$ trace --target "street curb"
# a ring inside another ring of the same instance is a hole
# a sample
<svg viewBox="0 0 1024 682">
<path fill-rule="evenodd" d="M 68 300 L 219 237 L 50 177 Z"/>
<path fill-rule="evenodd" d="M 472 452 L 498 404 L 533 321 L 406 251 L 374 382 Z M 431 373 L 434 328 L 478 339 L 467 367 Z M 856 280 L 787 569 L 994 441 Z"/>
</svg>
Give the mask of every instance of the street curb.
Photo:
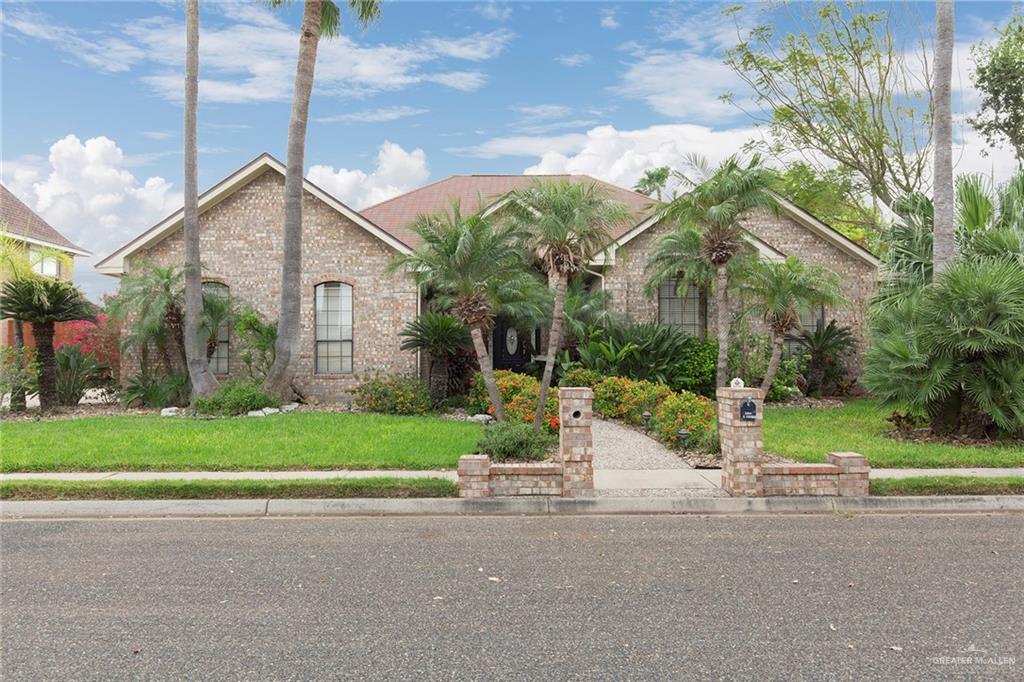
<svg viewBox="0 0 1024 682">
<path fill-rule="evenodd" d="M 774 514 L 967 513 L 1024 513 L 1024 496 L 1014 495 L 980 496 L 836 497 L 696 498 L 588 498 L 528 497 L 480 499 L 436 498 L 392 499 L 258 499 L 224 500 L 22 501 L 0 501 L 0 519 L 158 518 L 255 517 L 450 516 L 540 515 L 545 516 L 595 515 Z"/>
</svg>

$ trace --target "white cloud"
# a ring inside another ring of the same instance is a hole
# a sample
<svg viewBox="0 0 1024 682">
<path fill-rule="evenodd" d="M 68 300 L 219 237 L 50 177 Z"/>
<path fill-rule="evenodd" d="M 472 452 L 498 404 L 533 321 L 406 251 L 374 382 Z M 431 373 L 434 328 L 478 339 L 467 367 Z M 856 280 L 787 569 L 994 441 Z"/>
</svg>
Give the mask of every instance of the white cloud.
<svg viewBox="0 0 1024 682">
<path fill-rule="evenodd" d="M 406 44 L 397 45 L 360 43 L 348 35 L 322 40 L 318 50 L 316 92 L 327 95 L 358 96 L 400 89 L 423 83 L 434 83 L 466 91 L 478 89 L 487 79 L 482 72 L 440 69 L 438 62 L 449 59 L 477 62 L 492 59 L 502 52 L 515 36 L 510 30 L 502 29 L 456 37 L 434 36 Z M 267 8 L 246 3 L 209 4 L 211 19 L 204 22 L 200 43 L 201 76 L 200 97 L 205 102 L 227 102 L 231 103 L 287 101 L 291 98 L 296 50 L 296 30 Z M 105 71 L 139 70 L 142 82 L 164 99 L 178 102 L 182 97 L 182 75 L 184 52 L 184 27 L 180 21 L 166 17 L 145 18 L 121 25 L 112 25 L 103 32 L 79 30 L 60 25 L 55 19 L 37 12 L 5 12 L 4 24 L 22 35 L 47 42 L 58 50 L 87 65 Z"/>
<path fill-rule="evenodd" d="M 428 109 L 414 107 L 402 105 L 358 111 L 335 115 L 315 118 L 316 123 L 369 123 L 393 121 L 398 119 L 420 115 L 428 112 Z"/>
<path fill-rule="evenodd" d="M 173 131 L 162 130 L 164 131 L 144 131 L 140 134 L 148 139 L 157 140 L 165 140 L 173 137 L 177 134 Z"/>
<path fill-rule="evenodd" d="M 99 275 L 91 268 L 94 262 L 181 206 L 183 195 L 173 190 L 171 183 L 160 177 L 150 177 L 140 181 L 127 168 L 127 157 L 114 141 L 106 137 L 90 138 L 83 143 L 77 136 L 70 134 L 52 145 L 45 161 L 37 157 L 24 157 L 12 163 L 5 161 L 3 182 L 17 195 L 66 237 L 94 254 L 90 259 L 76 259 L 75 279 L 91 297 L 115 289 L 116 283 L 111 278 Z"/>
<path fill-rule="evenodd" d="M 578 133 L 570 133 L 561 135 L 545 136 L 537 136 L 527 135 L 500 137 L 493 138 L 477 145 L 462 147 L 449 148 L 445 151 L 461 156 L 466 156 L 480 158 L 493 158 L 513 156 L 540 156 L 550 153 L 567 154 L 579 149 L 586 142 L 586 135 Z"/>
<path fill-rule="evenodd" d="M 531 120 L 543 120 L 557 118 L 568 115 L 572 110 L 568 107 L 563 105 L 543 104 L 537 105 L 519 105 L 510 107 L 510 109 L 520 114 L 524 119 Z"/>
<path fill-rule="evenodd" d="M 421 148 L 408 152 L 395 143 L 385 141 L 378 150 L 376 167 L 370 173 L 357 169 L 334 168 L 328 165 L 315 165 L 309 168 L 307 178 L 348 205 L 360 209 L 409 191 L 423 184 L 429 176 L 426 154 Z"/>
<path fill-rule="evenodd" d="M 506 21 L 511 17 L 513 10 L 509 4 L 492 0 L 486 0 L 488 1 L 480 4 L 474 5 L 473 10 L 476 13 L 486 19 L 497 21 Z"/>
<path fill-rule="evenodd" d="M 591 54 L 583 52 L 576 52 L 574 53 L 565 54 L 557 56 L 555 60 L 564 66 L 571 67 L 580 67 L 591 63 L 593 59 Z"/>
<path fill-rule="evenodd" d="M 644 101 L 657 112 L 668 117 L 707 121 L 736 116 L 740 113 L 735 106 L 719 99 L 721 95 L 729 91 L 743 91 L 743 84 L 735 74 L 716 57 L 680 52 L 658 50 L 644 55 L 629 65 L 618 84 L 612 88 L 613 92 L 622 96 Z"/>
<path fill-rule="evenodd" d="M 618 11 L 615 9 L 603 9 L 600 14 L 601 14 L 600 26 L 606 29 L 618 29 L 621 25 L 616 15 Z"/>
</svg>

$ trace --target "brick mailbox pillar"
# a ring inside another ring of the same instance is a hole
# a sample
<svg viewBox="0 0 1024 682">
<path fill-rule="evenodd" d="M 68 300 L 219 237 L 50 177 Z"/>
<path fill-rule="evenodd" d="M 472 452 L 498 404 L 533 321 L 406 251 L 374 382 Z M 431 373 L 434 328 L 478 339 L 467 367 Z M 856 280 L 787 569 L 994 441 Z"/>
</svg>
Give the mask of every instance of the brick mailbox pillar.
<svg viewBox="0 0 1024 682">
<path fill-rule="evenodd" d="M 762 430 L 764 399 L 764 391 L 758 388 L 742 388 L 718 387 L 716 391 L 718 414 L 718 428 L 723 460 L 722 471 L 722 487 L 731 496 L 760 496 L 764 494 L 762 478 L 763 452 L 763 435 Z M 753 416 L 749 413 L 752 404 Z"/>
<path fill-rule="evenodd" d="M 560 422 L 559 439 L 559 448 L 563 471 L 563 496 L 576 497 L 590 495 L 593 489 L 593 446 L 591 426 L 593 417 L 593 391 L 589 388 L 568 387 L 559 389 Z"/>
</svg>

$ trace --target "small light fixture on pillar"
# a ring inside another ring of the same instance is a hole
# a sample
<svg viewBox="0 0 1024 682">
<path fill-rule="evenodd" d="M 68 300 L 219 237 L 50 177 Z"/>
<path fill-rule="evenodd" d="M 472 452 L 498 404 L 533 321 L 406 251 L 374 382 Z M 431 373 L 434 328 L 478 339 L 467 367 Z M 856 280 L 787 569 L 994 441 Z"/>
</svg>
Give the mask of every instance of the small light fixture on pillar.
<svg viewBox="0 0 1024 682">
<path fill-rule="evenodd" d="M 648 411 L 644 411 L 642 414 L 642 418 L 644 423 L 645 430 L 649 431 L 650 427 L 650 422 L 652 418 L 652 414 Z"/>
</svg>

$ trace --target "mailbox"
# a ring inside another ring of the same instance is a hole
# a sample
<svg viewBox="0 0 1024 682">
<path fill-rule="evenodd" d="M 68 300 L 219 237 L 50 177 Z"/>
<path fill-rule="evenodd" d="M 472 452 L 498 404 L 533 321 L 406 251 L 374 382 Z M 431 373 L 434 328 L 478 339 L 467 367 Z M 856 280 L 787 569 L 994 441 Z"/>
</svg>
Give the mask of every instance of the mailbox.
<svg viewBox="0 0 1024 682">
<path fill-rule="evenodd" d="M 748 397 L 740 405 L 739 411 L 740 413 L 740 419 L 744 421 L 752 421 L 756 420 L 757 410 L 755 402 Z"/>
</svg>

